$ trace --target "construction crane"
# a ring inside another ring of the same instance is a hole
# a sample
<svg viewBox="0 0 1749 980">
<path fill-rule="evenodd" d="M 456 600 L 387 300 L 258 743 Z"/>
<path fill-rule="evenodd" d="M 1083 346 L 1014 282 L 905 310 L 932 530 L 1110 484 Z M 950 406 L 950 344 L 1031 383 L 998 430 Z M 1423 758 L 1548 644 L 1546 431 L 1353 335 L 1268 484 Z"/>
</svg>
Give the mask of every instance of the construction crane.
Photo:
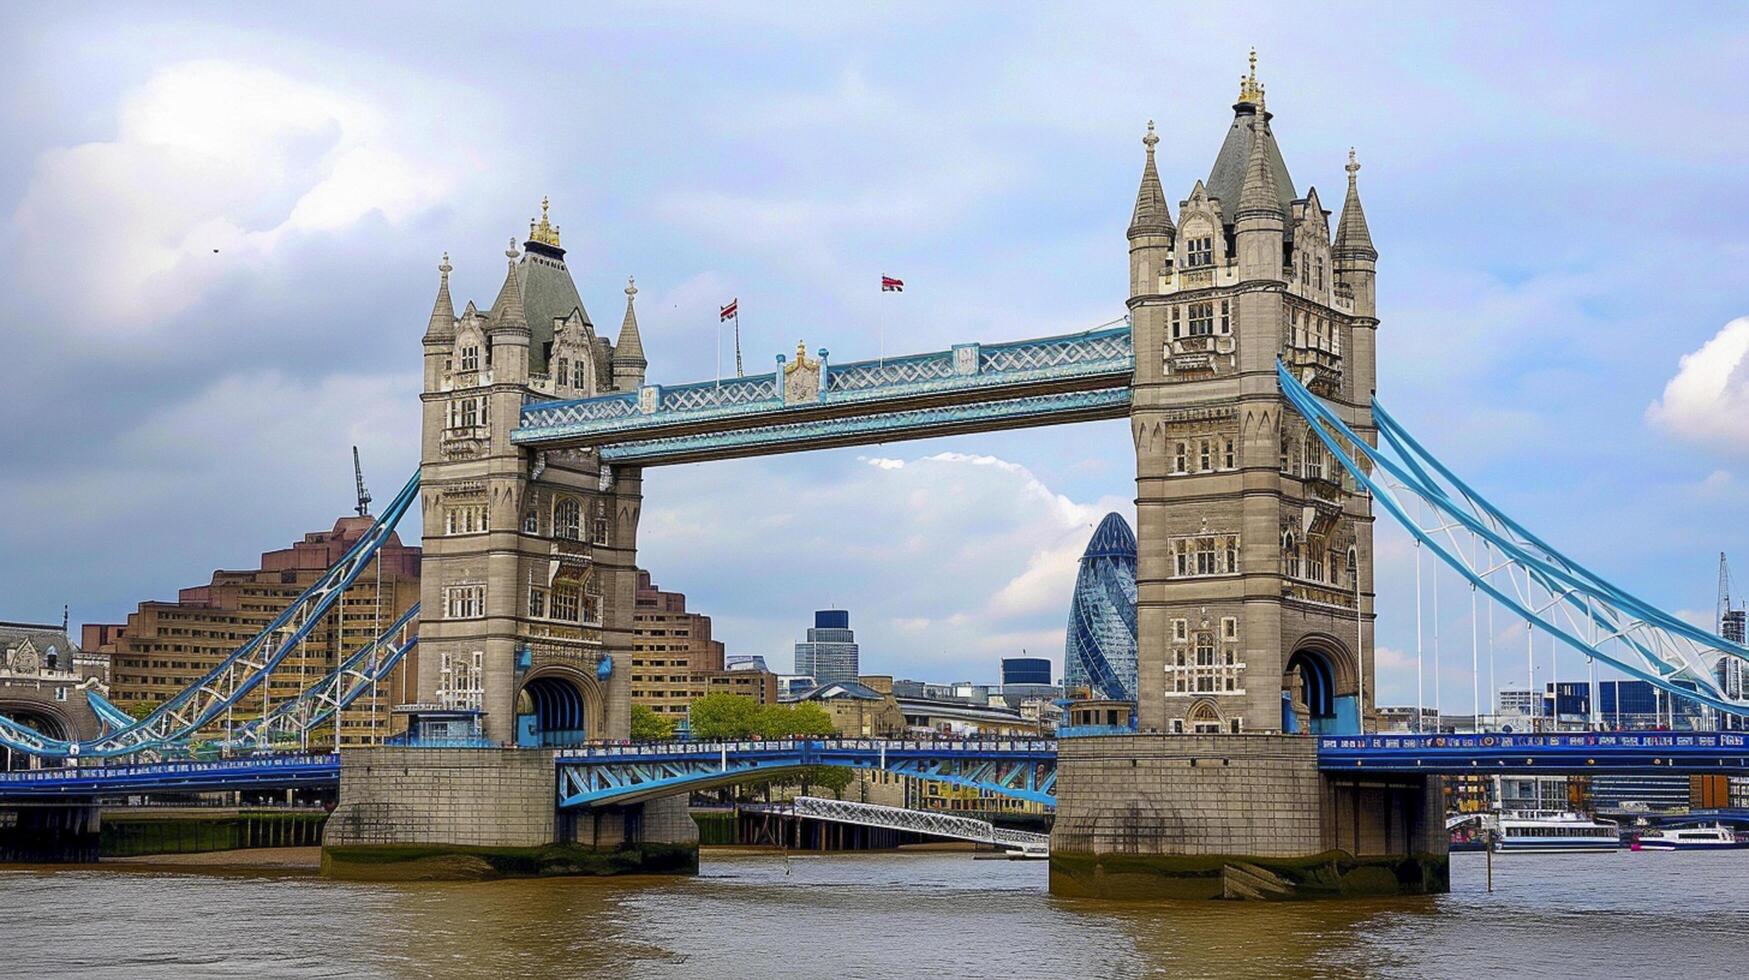
<svg viewBox="0 0 1749 980">
<path fill-rule="evenodd" d="M 363 480 L 358 447 L 354 444 L 352 451 L 355 474 L 356 498 L 356 505 L 355 509 L 358 516 L 367 518 L 370 514 L 370 506 L 372 498 L 367 489 Z"/>
</svg>

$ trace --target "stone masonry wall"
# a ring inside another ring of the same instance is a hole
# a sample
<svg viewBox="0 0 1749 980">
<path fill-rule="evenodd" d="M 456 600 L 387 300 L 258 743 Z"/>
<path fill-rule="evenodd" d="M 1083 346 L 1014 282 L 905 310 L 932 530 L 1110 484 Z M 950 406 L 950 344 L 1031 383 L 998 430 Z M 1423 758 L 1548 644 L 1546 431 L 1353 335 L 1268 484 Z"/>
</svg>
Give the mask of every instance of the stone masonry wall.
<svg viewBox="0 0 1749 980">
<path fill-rule="evenodd" d="M 325 846 L 433 844 L 491 847 L 537 847 L 554 842 L 556 781 L 553 752 L 541 750 L 418 749 L 381 747 L 352 749 L 342 753 L 340 797 L 325 829 Z"/>
<path fill-rule="evenodd" d="M 1122 736 L 1064 739 L 1059 743 L 1058 808 L 1052 843 L 1053 852 L 1105 855 L 1243 855 L 1255 857 L 1301 857 L 1325 851 L 1320 775 L 1316 766 L 1316 741 L 1302 736 L 1185 736 Z"/>
</svg>

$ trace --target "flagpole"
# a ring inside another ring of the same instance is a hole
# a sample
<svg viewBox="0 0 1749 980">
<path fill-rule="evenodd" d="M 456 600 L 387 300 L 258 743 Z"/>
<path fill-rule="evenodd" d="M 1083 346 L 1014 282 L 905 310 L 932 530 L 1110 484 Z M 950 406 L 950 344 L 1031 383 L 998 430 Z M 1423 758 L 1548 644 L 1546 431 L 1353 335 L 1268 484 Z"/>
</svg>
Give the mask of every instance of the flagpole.
<svg viewBox="0 0 1749 980">
<path fill-rule="evenodd" d="M 716 333 L 716 387 L 720 390 L 720 385 L 722 373 L 721 340 L 721 318 L 719 318 L 719 323 Z"/>
<path fill-rule="evenodd" d="M 738 315 L 738 298 L 734 319 L 734 340 L 736 371 L 737 378 L 744 377 Z"/>
</svg>

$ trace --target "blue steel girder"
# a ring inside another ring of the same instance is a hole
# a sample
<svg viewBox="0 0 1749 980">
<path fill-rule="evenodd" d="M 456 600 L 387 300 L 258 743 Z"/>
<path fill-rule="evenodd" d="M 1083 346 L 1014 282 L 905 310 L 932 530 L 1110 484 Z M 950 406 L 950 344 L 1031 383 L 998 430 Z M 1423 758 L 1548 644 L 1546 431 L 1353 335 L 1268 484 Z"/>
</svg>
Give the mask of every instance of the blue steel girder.
<svg viewBox="0 0 1749 980">
<path fill-rule="evenodd" d="M 759 454 L 1126 415 L 1134 361 L 1129 327 L 1124 325 L 1072 334 L 987 345 L 963 344 L 947 350 L 838 365 L 829 364 L 821 351 L 819 391 L 803 396 L 786 390 L 779 372 L 749 377 L 645 388 L 586 399 L 526 404 L 512 441 L 534 448 L 603 447 L 604 460 L 647 463 Z"/>
<path fill-rule="evenodd" d="M 1381 735 L 1320 737 L 1318 767 L 1327 772 L 1422 773 L 1436 775 L 1547 774 L 1551 775 L 1644 773 L 1749 773 L 1749 733 L 1626 732 L 1537 734 L 1489 733 L 1454 735 Z"/>
<path fill-rule="evenodd" d="M 656 743 L 561 750 L 556 757 L 558 772 L 557 796 L 559 808 L 629 803 L 667 795 L 757 779 L 774 778 L 803 767 L 826 766 L 878 769 L 935 780 L 1047 804 L 1054 804 L 1056 744 L 1047 739 L 998 739 L 954 741 L 890 739 L 799 739 L 713 743 Z"/>
<path fill-rule="evenodd" d="M 123 766 L 70 766 L 0 773 L 0 799 L 85 798 L 89 797 L 162 792 L 207 792 L 337 785 L 339 778 L 339 756 L 329 755 L 277 755 L 203 762 L 170 762 Z"/>
<path fill-rule="evenodd" d="M 1473 490 L 1419 444 L 1374 400 L 1371 411 L 1382 442 L 1377 448 L 1360 437 L 1278 362 L 1278 379 L 1285 395 L 1332 455 L 1417 542 L 1508 611 L 1578 651 L 1670 694 L 1734 715 L 1749 716 L 1749 701 L 1728 695 L 1710 673 L 1718 657 L 1749 658 L 1749 649 L 1691 625 L 1611 584 L 1537 538 Z"/>
</svg>

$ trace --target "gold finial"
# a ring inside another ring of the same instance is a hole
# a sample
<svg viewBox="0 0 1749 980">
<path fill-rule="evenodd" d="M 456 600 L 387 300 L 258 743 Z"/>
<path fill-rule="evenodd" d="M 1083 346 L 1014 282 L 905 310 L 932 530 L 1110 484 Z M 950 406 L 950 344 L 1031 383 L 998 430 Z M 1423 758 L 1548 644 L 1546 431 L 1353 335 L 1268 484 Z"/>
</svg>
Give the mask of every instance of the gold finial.
<svg viewBox="0 0 1749 980">
<path fill-rule="evenodd" d="M 449 273 L 453 271 L 447 251 L 443 253 L 441 263 L 438 269 L 442 278 L 446 281 Z"/>
<path fill-rule="evenodd" d="M 628 284 L 624 291 L 629 298 L 635 296 L 638 291 L 635 285 L 635 277 L 628 275 Z"/>
<path fill-rule="evenodd" d="M 1249 75 L 1241 77 L 1238 102 L 1260 105 L 1262 98 L 1262 87 L 1257 83 L 1256 68 L 1257 59 L 1255 47 L 1251 47 L 1249 57 Z"/>
<path fill-rule="evenodd" d="M 798 363 L 806 359 L 806 353 L 805 342 L 801 340 L 798 340 L 797 351 L 797 359 Z"/>
<path fill-rule="evenodd" d="M 520 254 L 515 237 L 509 238 L 509 245 L 505 253 L 508 258 L 513 262 Z"/>
<path fill-rule="evenodd" d="M 1355 150 L 1352 146 L 1348 153 L 1348 162 L 1345 169 L 1347 171 L 1350 184 L 1355 183 L 1357 173 L 1361 166 L 1357 163 Z"/>
<path fill-rule="evenodd" d="M 1156 146 L 1159 142 L 1159 138 L 1155 133 L 1155 126 L 1154 121 L 1150 119 L 1147 124 L 1147 131 L 1142 140 L 1148 154 L 1152 155 Z"/>
<path fill-rule="evenodd" d="M 549 211 L 550 203 L 548 197 L 544 196 L 541 203 L 541 216 L 538 223 L 532 218 L 529 240 L 556 247 L 560 245 L 559 228 L 549 222 Z"/>
</svg>

